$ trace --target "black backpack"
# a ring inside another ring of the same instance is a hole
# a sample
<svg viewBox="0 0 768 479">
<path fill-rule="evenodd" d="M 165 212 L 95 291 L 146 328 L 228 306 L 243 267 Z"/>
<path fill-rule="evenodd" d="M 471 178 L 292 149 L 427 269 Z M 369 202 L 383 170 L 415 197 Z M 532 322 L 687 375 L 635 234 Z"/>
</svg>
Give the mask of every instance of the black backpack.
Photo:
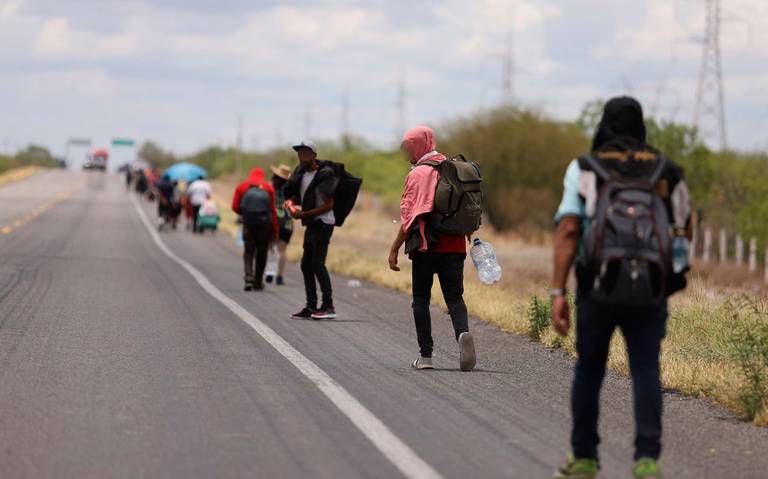
<svg viewBox="0 0 768 479">
<path fill-rule="evenodd" d="M 240 209 L 244 224 L 251 226 L 257 226 L 271 224 L 272 216 L 271 200 L 268 192 L 259 186 L 251 186 L 242 197 L 240 201 Z"/>
<path fill-rule="evenodd" d="M 343 225 L 346 219 L 354 207 L 362 184 L 362 179 L 354 176 L 347 172 L 344 164 L 329 161 L 325 161 L 324 164 L 332 169 L 337 180 L 337 184 L 334 195 L 334 207 L 335 225 L 339 227 Z"/>
<path fill-rule="evenodd" d="M 582 157 L 603 182 L 598 195 L 594 218 L 585 233 L 580 264 L 588 274 L 588 278 L 592 281 L 591 295 L 596 300 L 612 304 L 638 307 L 656 305 L 666 299 L 667 285 L 672 272 L 671 248 L 672 242 L 672 231 L 668 210 L 656 187 L 668 163 L 664 156 L 658 156 L 656 168 L 648 178 L 627 178 L 611 174 L 598 159 L 591 156 Z"/>
</svg>

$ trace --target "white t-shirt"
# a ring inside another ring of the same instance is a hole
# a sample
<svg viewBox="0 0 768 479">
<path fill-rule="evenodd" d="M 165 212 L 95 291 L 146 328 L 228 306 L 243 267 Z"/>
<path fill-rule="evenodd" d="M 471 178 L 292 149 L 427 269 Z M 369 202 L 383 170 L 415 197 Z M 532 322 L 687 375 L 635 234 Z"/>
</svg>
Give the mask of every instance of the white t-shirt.
<svg viewBox="0 0 768 479">
<path fill-rule="evenodd" d="M 188 186 L 187 192 L 191 205 L 198 206 L 203 204 L 207 198 L 212 192 L 210 183 L 204 180 L 197 180 L 192 183 Z"/>
<path fill-rule="evenodd" d="M 302 177 L 301 181 L 300 192 L 302 203 L 306 191 L 318 172 L 316 170 L 311 172 L 305 172 Z M 332 208 L 330 211 L 319 216 L 314 220 L 319 220 L 328 225 L 335 225 L 335 216 Z M 325 203 L 319 192 L 316 189 L 316 204 L 318 208 Z"/>
</svg>

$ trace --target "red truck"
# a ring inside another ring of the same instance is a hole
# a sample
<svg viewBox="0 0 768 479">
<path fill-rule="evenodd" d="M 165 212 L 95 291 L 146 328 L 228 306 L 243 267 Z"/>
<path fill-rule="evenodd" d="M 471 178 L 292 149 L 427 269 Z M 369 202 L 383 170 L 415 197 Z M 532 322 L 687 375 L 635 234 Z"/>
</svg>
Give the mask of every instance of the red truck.
<svg viewBox="0 0 768 479">
<path fill-rule="evenodd" d="M 106 149 L 95 149 L 86 156 L 86 159 L 83 165 L 83 169 L 88 170 L 97 170 L 106 171 L 109 153 Z"/>
</svg>

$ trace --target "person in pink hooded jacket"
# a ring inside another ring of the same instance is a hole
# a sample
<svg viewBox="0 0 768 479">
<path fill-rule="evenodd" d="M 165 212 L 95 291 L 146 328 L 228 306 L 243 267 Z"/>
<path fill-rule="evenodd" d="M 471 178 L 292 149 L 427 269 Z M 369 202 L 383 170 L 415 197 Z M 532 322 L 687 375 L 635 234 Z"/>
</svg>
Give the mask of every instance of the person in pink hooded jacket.
<svg viewBox="0 0 768 479">
<path fill-rule="evenodd" d="M 403 137 L 402 148 L 413 167 L 406 178 L 400 206 L 401 225 L 390 250 L 389 265 L 392 270 L 399 271 L 398 260 L 400 247 L 406 244 L 406 252 L 412 261 L 412 305 L 420 356 L 410 364 L 414 369 L 432 369 L 433 340 L 431 333 L 430 300 L 434 276 L 437 275 L 450 314 L 459 348 L 459 366 L 462 371 L 470 371 L 475 367 L 476 357 L 473 339 L 468 329 L 468 313 L 463 297 L 463 270 L 466 257 L 466 239 L 461 235 L 432 234 L 424 217 L 433 210 L 436 188 L 439 177 L 438 169 L 422 162 L 428 160 L 442 162 L 447 158 L 437 151 L 434 130 L 425 126 L 418 126 L 407 131 Z"/>
</svg>

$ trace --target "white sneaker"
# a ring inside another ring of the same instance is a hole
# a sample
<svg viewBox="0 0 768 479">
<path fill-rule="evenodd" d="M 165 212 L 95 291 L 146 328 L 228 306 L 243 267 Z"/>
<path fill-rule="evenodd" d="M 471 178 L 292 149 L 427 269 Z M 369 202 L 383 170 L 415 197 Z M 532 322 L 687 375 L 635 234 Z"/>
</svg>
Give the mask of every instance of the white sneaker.
<svg viewBox="0 0 768 479">
<path fill-rule="evenodd" d="M 460 360 L 459 364 L 461 371 L 471 371 L 474 367 L 476 363 L 476 356 L 473 338 L 469 332 L 465 332 L 460 334 L 458 341 L 459 346 Z"/>
<path fill-rule="evenodd" d="M 432 362 L 432 358 L 419 357 L 410 364 L 412 368 L 421 370 L 428 369 L 434 369 Z"/>
</svg>

